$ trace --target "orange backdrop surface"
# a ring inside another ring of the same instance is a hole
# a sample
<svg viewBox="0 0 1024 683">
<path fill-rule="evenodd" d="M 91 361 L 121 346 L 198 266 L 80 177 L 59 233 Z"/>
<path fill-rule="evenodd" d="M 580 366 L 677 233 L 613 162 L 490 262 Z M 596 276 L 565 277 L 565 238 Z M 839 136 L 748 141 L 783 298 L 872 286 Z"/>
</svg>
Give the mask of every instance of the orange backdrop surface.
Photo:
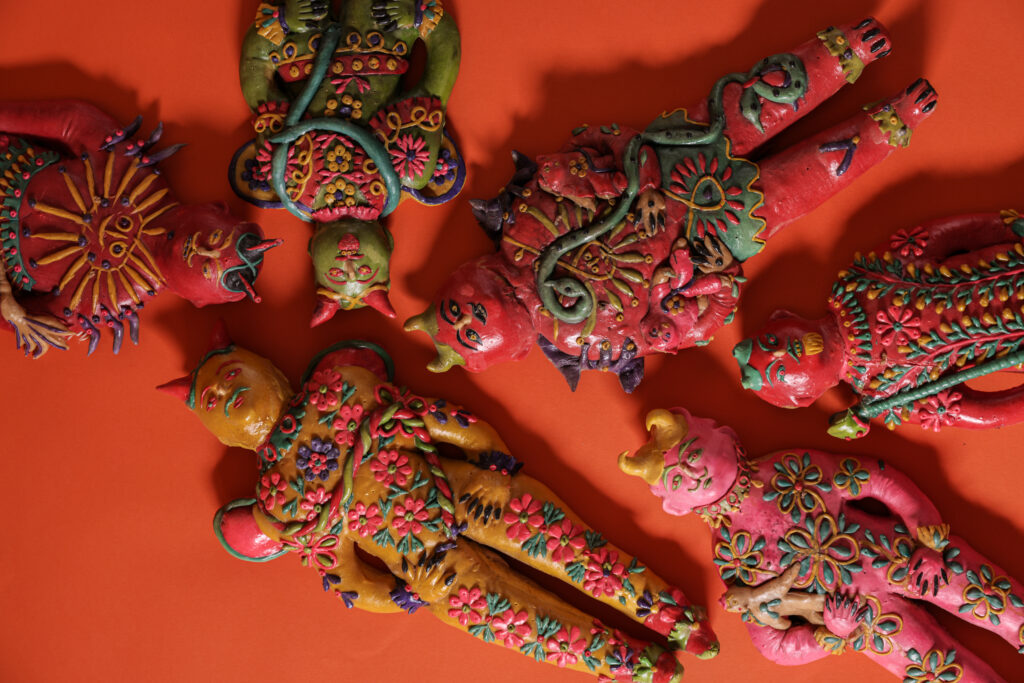
<svg viewBox="0 0 1024 683">
<path fill-rule="evenodd" d="M 402 204 L 389 221 L 397 242 L 393 264 L 394 322 L 364 309 L 309 330 L 313 286 L 306 250 L 309 228 L 285 213 L 258 210 L 232 196 L 226 181 L 227 162 L 249 133 L 236 68 L 242 35 L 254 15 L 256 0 L 4 2 L 0 97 L 14 99 L 72 97 L 88 99 L 125 122 L 142 112 L 148 127 L 164 121 L 166 143 L 189 142 L 163 169 L 184 201 L 224 200 L 286 244 L 269 255 L 258 285 L 265 302 L 198 310 L 168 294 L 144 310 L 141 345 L 112 356 L 108 336 L 90 359 L 82 345 L 32 361 L 19 356 L 9 335 L 0 339 L 0 503 L 7 523 L 0 551 L 0 681 L 476 681 L 587 681 L 443 627 L 428 614 L 380 616 L 345 610 L 320 591 L 318 576 L 291 557 L 258 566 L 233 559 L 219 547 L 210 527 L 215 509 L 231 499 L 252 495 L 256 467 L 252 454 L 223 447 L 182 406 L 152 387 L 192 368 L 217 317 L 227 319 L 235 340 L 276 361 L 294 382 L 317 351 L 338 339 L 358 337 L 381 343 L 394 354 L 401 383 L 464 404 L 495 425 L 530 474 L 546 482 L 585 518 L 710 609 L 723 649 L 718 659 L 688 662 L 687 681 L 888 681 L 885 671 L 855 653 L 788 670 L 760 658 L 739 619 L 716 608 L 722 586 L 710 558 L 709 533 L 697 517 L 668 517 L 640 481 L 617 472 L 616 455 L 643 442 L 642 417 L 651 408 L 679 405 L 734 426 L 753 455 L 798 445 L 881 458 L 911 475 L 936 503 L 955 530 L 1018 578 L 1024 578 L 1024 464 L 1018 452 L 1024 425 L 985 432 L 874 429 L 867 439 L 845 444 L 824 434 L 825 419 L 847 399 L 837 390 L 810 410 L 782 411 L 741 390 L 729 349 L 780 305 L 805 314 L 822 312 L 832 278 L 858 248 L 868 249 L 898 229 L 944 215 L 1021 206 L 1024 175 L 1024 70 L 1019 37 L 1024 8 L 1020 2 L 753 0 L 694 2 L 582 0 L 447 1 L 463 32 L 463 66 L 448 112 L 470 170 L 462 198 L 436 209 Z M 795 46 L 828 25 L 858 20 L 872 13 L 892 30 L 894 52 L 785 135 L 780 144 L 809 135 L 926 75 L 941 95 L 937 112 L 916 131 L 911 145 L 835 199 L 788 228 L 747 269 L 750 279 L 736 324 L 723 330 L 710 346 L 648 361 L 647 379 L 633 395 L 623 396 L 613 376 L 590 372 L 573 394 L 539 351 L 476 376 L 459 369 L 438 377 L 424 369 L 432 351 L 426 336 L 402 333 L 400 320 L 423 309 L 428 297 L 454 266 L 491 248 L 471 216 L 465 199 L 492 196 L 509 177 L 513 147 L 531 155 L 556 150 L 577 124 L 616 122 L 641 128 L 658 113 L 702 99 L 719 76 Z M 1024 658 L 998 638 L 948 615 L 939 615 L 965 646 L 978 651 L 1008 680 L 1024 681 Z"/>
</svg>

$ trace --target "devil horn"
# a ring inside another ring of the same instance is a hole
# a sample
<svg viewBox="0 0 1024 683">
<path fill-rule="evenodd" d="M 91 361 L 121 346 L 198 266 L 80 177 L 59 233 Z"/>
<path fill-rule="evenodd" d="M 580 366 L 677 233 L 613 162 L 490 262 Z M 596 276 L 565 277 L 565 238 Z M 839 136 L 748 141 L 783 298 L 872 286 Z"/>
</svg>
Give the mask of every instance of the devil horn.
<svg viewBox="0 0 1024 683">
<path fill-rule="evenodd" d="M 282 239 L 263 239 L 254 245 L 246 248 L 246 252 L 258 253 L 262 253 L 268 250 L 279 246 L 284 243 Z"/>
<path fill-rule="evenodd" d="M 187 401 L 191 390 L 191 375 L 186 375 L 156 387 L 157 390 L 183 401 Z"/>
<path fill-rule="evenodd" d="M 364 304 L 383 314 L 389 318 L 395 318 L 397 314 L 391 304 L 386 291 L 378 289 L 370 292 L 363 296 L 361 300 Z"/>
<path fill-rule="evenodd" d="M 218 319 L 212 332 L 207 351 L 220 350 L 232 345 L 232 341 L 229 335 L 225 321 L 222 319 Z"/>
<path fill-rule="evenodd" d="M 340 308 L 340 306 L 337 301 L 321 295 L 317 297 L 317 305 L 311 318 L 310 323 L 310 328 L 315 327 L 331 319 Z"/>
</svg>

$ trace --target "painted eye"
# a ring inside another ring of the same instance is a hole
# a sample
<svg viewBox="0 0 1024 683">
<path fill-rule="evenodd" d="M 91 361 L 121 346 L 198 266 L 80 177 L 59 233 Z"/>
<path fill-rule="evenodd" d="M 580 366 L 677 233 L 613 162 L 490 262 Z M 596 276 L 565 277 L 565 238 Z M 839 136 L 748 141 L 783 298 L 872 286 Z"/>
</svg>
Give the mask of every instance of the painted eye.
<svg viewBox="0 0 1024 683">
<path fill-rule="evenodd" d="M 229 371 L 223 378 L 228 381 L 232 380 L 240 374 L 241 370 L 236 368 Z"/>
<path fill-rule="evenodd" d="M 471 328 L 467 328 L 465 331 L 466 340 L 475 344 L 480 344 L 482 341 L 480 336 L 475 330 Z"/>
<path fill-rule="evenodd" d="M 369 274 L 373 271 L 370 266 L 365 264 L 360 266 L 357 270 L 358 274 L 364 276 Z"/>
<path fill-rule="evenodd" d="M 208 412 L 213 410 L 216 406 L 218 401 L 216 396 L 210 395 L 206 401 L 205 408 Z"/>
<path fill-rule="evenodd" d="M 766 343 L 772 346 L 778 345 L 778 338 L 773 334 L 767 334 L 765 337 Z"/>
<path fill-rule="evenodd" d="M 239 395 L 232 404 L 232 408 L 240 408 L 244 404 L 245 400 L 244 395 Z"/>
<path fill-rule="evenodd" d="M 117 221 L 118 226 L 121 230 L 125 230 L 129 229 L 132 225 L 132 221 L 129 217 L 125 216 L 121 216 Z"/>
<path fill-rule="evenodd" d="M 441 316 L 448 324 L 454 324 L 461 316 L 461 305 L 452 299 L 448 299 L 443 305 L 441 309 Z"/>
<path fill-rule="evenodd" d="M 483 304 L 479 303 L 471 303 L 472 311 L 473 316 L 482 323 L 486 324 L 487 320 L 487 313 L 486 309 Z"/>
<path fill-rule="evenodd" d="M 209 263 L 203 263 L 202 268 L 202 273 L 203 277 L 207 279 L 211 279 L 211 269 Z"/>
<path fill-rule="evenodd" d="M 222 239 L 223 235 L 222 231 L 218 229 L 213 232 L 210 236 L 208 240 L 208 245 L 213 246 L 219 244 Z"/>
</svg>

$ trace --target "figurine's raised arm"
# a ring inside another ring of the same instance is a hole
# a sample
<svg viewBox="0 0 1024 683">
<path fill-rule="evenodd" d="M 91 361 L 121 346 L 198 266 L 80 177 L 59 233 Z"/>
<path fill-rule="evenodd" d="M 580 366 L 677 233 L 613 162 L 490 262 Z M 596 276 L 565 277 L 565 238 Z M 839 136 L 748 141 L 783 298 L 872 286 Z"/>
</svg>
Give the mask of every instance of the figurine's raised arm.
<svg viewBox="0 0 1024 683">
<path fill-rule="evenodd" d="M 142 119 L 128 126 L 129 133 L 111 117 L 93 105 L 85 102 L 73 100 L 52 101 L 0 102 L 0 134 L 24 136 L 59 142 L 76 155 L 91 151 L 96 151 L 115 136 L 121 139 L 134 133 Z"/>
</svg>

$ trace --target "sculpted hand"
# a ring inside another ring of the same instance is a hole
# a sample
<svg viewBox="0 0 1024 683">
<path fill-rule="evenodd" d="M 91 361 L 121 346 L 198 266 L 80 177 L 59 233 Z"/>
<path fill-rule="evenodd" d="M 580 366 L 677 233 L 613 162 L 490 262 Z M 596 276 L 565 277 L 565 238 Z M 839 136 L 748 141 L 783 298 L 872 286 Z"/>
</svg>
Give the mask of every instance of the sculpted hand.
<svg viewBox="0 0 1024 683">
<path fill-rule="evenodd" d="M 867 614 L 867 606 L 861 604 L 857 597 L 847 597 L 840 594 L 830 594 L 825 597 L 823 614 L 824 624 L 827 629 L 840 638 L 847 639 L 855 632 Z"/>
<path fill-rule="evenodd" d="M 13 327 L 16 335 L 16 347 L 24 350 L 25 354 L 38 357 L 51 348 L 66 350 L 66 340 L 71 334 L 63 323 L 50 315 L 29 315 L 11 294 L 0 295 L 0 316 Z"/>
<path fill-rule="evenodd" d="M 415 16 L 414 3 L 407 0 L 373 0 L 371 13 L 376 23 L 382 30 L 389 31 L 398 28 L 409 28 L 414 26 Z"/>
<path fill-rule="evenodd" d="M 285 21 L 291 30 L 307 28 L 313 28 L 319 25 L 328 15 L 330 4 L 329 0 L 289 0 L 286 4 Z"/>
<path fill-rule="evenodd" d="M 908 584 L 908 589 L 912 592 L 919 592 L 922 596 L 929 592 L 937 596 L 939 588 L 949 583 L 949 575 L 946 569 L 943 557 L 940 551 L 927 547 L 918 547 L 912 555 L 909 561 L 909 568 L 910 572 Z"/>
</svg>

